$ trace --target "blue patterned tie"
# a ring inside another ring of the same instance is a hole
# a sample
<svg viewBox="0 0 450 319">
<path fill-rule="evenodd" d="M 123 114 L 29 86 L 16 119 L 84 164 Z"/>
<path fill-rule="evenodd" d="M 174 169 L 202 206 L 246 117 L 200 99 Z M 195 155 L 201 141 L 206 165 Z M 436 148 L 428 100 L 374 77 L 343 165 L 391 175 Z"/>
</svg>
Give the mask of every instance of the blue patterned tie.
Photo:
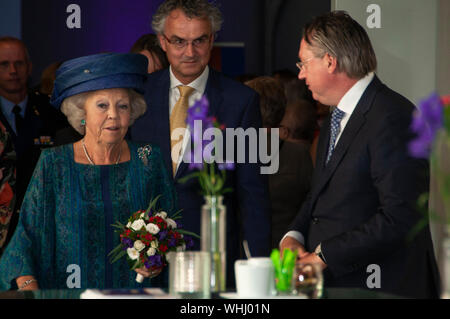
<svg viewBox="0 0 450 319">
<path fill-rule="evenodd" d="M 336 107 L 333 111 L 332 113 L 331 122 L 331 133 L 329 147 L 326 162 L 327 165 L 329 161 L 334 150 L 335 146 L 336 139 L 339 134 L 340 130 L 340 123 L 342 119 L 345 114 L 346 113 Z"/>
</svg>

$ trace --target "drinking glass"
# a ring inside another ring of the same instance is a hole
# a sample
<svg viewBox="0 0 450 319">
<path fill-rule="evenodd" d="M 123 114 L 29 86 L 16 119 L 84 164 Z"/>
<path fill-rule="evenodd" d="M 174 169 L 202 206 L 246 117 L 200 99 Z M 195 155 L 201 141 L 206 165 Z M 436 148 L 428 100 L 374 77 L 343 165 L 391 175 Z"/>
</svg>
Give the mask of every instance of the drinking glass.
<svg viewBox="0 0 450 319">
<path fill-rule="evenodd" d="M 167 255 L 169 263 L 169 293 L 177 298 L 186 299 L 206 299 L 210 298 L 211 264 L 211 255 L 209 252 L 199 251 L 190 251 L 188 252 L 171 252 Z"/>
<path fill-rule="evenodd" d="M 319 264 L 307 264 L 297 263 L 294 270 L 294 277 L 292 283 L 292 292 L 295 294 L 305 294 L 308 298 L 317 299 L 321 298 L 323 293 L 323 274 L 322 269 Z"/>
</svg>

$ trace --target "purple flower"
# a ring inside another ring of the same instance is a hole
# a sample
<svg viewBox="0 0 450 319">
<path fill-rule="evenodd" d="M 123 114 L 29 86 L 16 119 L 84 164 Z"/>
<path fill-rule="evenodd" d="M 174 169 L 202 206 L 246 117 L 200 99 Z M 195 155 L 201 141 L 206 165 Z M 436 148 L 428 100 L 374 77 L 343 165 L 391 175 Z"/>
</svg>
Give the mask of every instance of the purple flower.
<svg viewBox="0 0 450 319">
<path fill-rule="evenodd" d="M 443 125 L 443 105 L 439 96 L 435 92 L 427 98 L 421 101 L 419 105 L 419 110 L 414 112 L 413 120 L 411 124 L 410 129 L 416 134 L 416 138 L 411 141 L 408 146 L 409 152 L 413 157 L 422 158 L 426 158 L 429 156 L 434 139 L 437 132 Z"/>
<path fill-rule="evenodd" d="M 204 95 L 200 100 L 196 101 L 194 105 L 188 109 L 188 112 L 186 121 L 188 125 L 193 126 L 195 120 L 205 120 L 207 116 L 209 107 L 209 103 L 207 98 Z"/>
<path fill-rule="evenodd" d="M 150 266 L 157 267 L 161 267 L 162 265 L 162 259 L 160 255 L 155 255 L 148 257 L 148 260 L 150 264 Z M 151 268 L 149 267 L 145 266 L 148 268 Z"/>
<path fill-rule="evenodd" d="M 124 246 L 124 250 L 128 248 L 132 248 L 133 246 L 133 242 L 130 238 L 124 237 L 122 239 L 122 243 Z"/>
<path fill-rule="evenodd" d="M 182 223 L 180 221 L 176 221 L 177 227 L 177 229 L 182 229 L 183 227 Z"/>
<path fill-rule="evenodd" d="M 170 238 L 168 241 L 168 246 L 169 248 L 177 246 L 176 245 L 176 239 L 174 238 Z"/>
<path fill-rule="evenodd" d="M 220 170 L 234 170 L 235 166 L 234 162 L 229 161 L 225 161 L 225 163 L 222 163 L 218 164 L 219 171 Z"/>
<path fill-rule="evenodd" d="M 147 262 L 144 263 L 147 269 L 148 269 L 151 267 L 161 267 L 162 265 L 162 257 L 159 255 L 152 255 L 154 256 L 150 256 Z"/>
<path fill-rule="evenodd" d="M 160 241 L 164 240 L 167 236 L 168 231 L 167 230 L 163 230 L 159 232 L 159 241 Z"/>
<path fill-rule="evenodd" d="M 194 246 L 194 242 L 192 238 L 189 236 L 185 235 L 184 238 L 184 239 L 186 246 L 187 249 L 192 248 Z"/>
</svg>

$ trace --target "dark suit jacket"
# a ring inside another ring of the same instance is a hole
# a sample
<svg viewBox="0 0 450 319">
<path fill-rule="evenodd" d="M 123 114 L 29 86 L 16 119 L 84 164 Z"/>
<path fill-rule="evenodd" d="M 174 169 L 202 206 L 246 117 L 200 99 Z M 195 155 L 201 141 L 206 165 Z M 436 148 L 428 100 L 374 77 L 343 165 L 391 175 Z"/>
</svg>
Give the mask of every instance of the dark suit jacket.
<svg viewBox="0 0 450 319">
<path fill-rule="evenodd" d="M 271 206 L 272 228 L 272 248 L 278 248 L 280 241 L 286 232 L 286 229 L 295 218 L 297 213 L 300 209 L 310 189 L 313 169 L 312 161 L 309 150 L 309 144 L 304 144 L 282 141 L 280 141 L 279 160 L 279 169 L 277 173 L 268 176 L 269 180 L 269 189 Z"/>
<path fill-rule="evenodd" d="M 307 250 L 312 252 L 320 242 L 328 266 L 325 271 L 326 285 L 367 288 L 367 279 L 372 272 L 367 273 L 367 265 L 378 264 L 381 270 L 381 290 L 405 296 L 422 298 L 439 297 L 439 275 L 434 255 L 429 226 L 411 240 L 406 240 L 412 228 L 423 216 L 415 210 L 418 196 L 429 189 L 428 161 L 411 158 L 407 151 L 407 143 L 410 138 L 409 126 L 414 108 L 413 104 L 381 83 L 375 76 L 358 103 L 338 142 L 329 163 L 324 167 L 330 135 L 330 118 L 328 118 L 320 134 L 317 153 L 317 162 L 310 194 L 290 229 L 300 231 L 305 237 Z"/>
<path fill-rule="evenodd" d="M 17 136 L 4 116 L 3 112 L 0 112 L 0 120 L 4 123 L 7 130 L 11 134 L 17 156 L 16 175 L 16 200 L 14 213 L 11 219 L 10 230 L 8 233 L 7 242 L 12 237 L 18 220 L 18 212 L 22 203 L 24 196 L 38 159 L 42 148 L 50 147 L 52 145 L 43 145 L 40 141 L 36 144 L 35 139 L 39 139 L 43 136 L 50 136 L 53 142 L 57 130 L 69 125 L 64 115 L 49 104 L 48 97 L 37 92 L 32 92 L 28 94 L 28 102 L 26 108 L 22 132 Z"/>
<path fill-rule="evenodd" d="M 234 285 L 234 261 L 240 257 L 241 238 L 240 233 L 242 228 L 243 237 L 248 241 L 252 256 L 268 256 L 270 252 L 270 209 L 266 176 L 260 175 L 259 164 L 237 164 L 235 171 L 227 171 L 227 181 L 225 187 L 233 186 L 234 192 L 225 195 L 224 202 L 227 208 L 227 281 L 229 287 Z M 250 127 L 260 128 L 262 125 L 257 95 L 253 90 L 210 69 L 205 92 L 210 104 L 209 114 L 214 116 L 228 128 L 240 128 L 246 129 Z M 136 141 L 156 143 L 160 146 L 168 172 L 172 175 L 170 151 L 169 102 L 169 90 L 170 84 L 169 69 L 149 74 L 147 81 L 145 99 L 148 106 L 147 112 L 131 127 L 131 138 Z M 200 235 L 200 214 L 204 199 L 199 193 L 200 187 L 196 179 L 192 179 L 184 184 L 175 182 L 179 206 L 183 211 L 183 227 Z M 174 180 L 176 180 L 190 173 L 187 163 L 181 163 Z M 194 249 L 199 249 L 199 241 L 195 240 Z"/>
</svg>

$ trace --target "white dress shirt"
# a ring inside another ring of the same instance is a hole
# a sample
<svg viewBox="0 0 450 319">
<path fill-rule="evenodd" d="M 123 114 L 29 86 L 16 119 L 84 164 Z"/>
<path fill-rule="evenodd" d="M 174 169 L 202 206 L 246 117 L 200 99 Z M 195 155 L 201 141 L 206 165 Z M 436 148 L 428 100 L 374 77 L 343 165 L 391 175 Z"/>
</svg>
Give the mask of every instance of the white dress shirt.
<svg viewBox="0 0 450 319">
<path fill-rule="evenodd" d="M 336 139 L 335 145 L 337 145 L 340 138 L 355 108 L 366 89 L 371 82 L 374 77 L 374 73 L 372 72 L 363 78 L 356 82 L 344 95 L 339 102 L 337 106 L 341 111 L 346 112 L 340 123 L 340 131 Z M 295 239 L 303 245 L 305 244 L 305 240 L 303 234 L 297 231 L 289 231 L 282 239 L 280 242 L 281 243 L 285 237 L 289 236 Z"/>
<path fill-rule="evenodd" d="M 189 102 L 189 107 L 192 107 L 195 102 L 200 99 L 204 94 L 209 74 L 209 68 L 207 65 L 205 69 L 201 75 L 192 82 L 186 85 L 195 89 L 195 90 L 190 96 L 188 100 Z M 176 103 L 180 97 L 180 92 L 177 86 L 182 86 L 184 85 L 174 76 L 171 65 L 169 70 L 170 76 L 169 102 L 169 117 L 172 112 Z M 183 138 L 183 142 L 180 156 L 178 161 L 177 168 L 178 169 L 189 141 L 189 134 L 185 134 Z"/>
</svg>

